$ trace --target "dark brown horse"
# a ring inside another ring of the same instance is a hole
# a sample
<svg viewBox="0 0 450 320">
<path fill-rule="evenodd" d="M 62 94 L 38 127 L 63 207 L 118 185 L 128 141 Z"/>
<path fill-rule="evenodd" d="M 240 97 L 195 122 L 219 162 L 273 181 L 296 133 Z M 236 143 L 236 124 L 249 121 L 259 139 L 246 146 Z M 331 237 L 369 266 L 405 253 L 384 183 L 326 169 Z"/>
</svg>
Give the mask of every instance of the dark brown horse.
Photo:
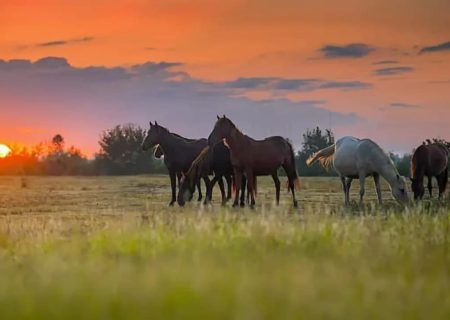
<svg viewBox="0 0 450 320">
<path fill-rule="evenodd" d="M 154 157 L 158 159 L 161 159 L 164 154 L 164 152 L 161 146 L 159 145 L 158 145 L 154 147 Z M 196 181 L 196 185 L 198 190 L 199 195 L 198 197 L 198 201 L 201 201 L 202 197 L 200 182 L 200 178 Z M 177 174 L 177 178 L 179 189 L 181 185 L 181 180 L 182 174 L 183 173 L 179 172 Z M 195 186 L 194 185 L 194 189 L 190 196 L 189 200 L 192 200 L 193 194 L 195 190 Z M 194 139 L 189 139 L 185 138 L 184 139 L 188 141 L 194 141 Z M 180 136 L 174 133 L 173 134 L 181 138 L 183 138 L 183 137 Z"/>
<path fill-rule="evenodd" d="M 189 169 L 193 161 L 198 155 L 208 144 L 206 139 L 191 140 L 172 133 L 165 128 L 157 124 L 157 121 L 153 125 L 150 121 L 150 128 L 142 145 L 143 150 L 148 150 L 159 144 L 161 146 L 164 153 L 164 162 L 169 172 L 170 179 L 171 183 L 172 197 L 169 205 L 173 205 L 176 200 L 176 176 L 182 173 L 186 173 Z M 204 176 L 204 180 L 207 190 L 209 187 L 209 178 Z M 201 192 L 199 187 L 199 199 L 201 199 Z"/>
<path fill-rule="evenodd" d="M 437 143 L 432 143 L 434 144 L 422 145 L 417 148 L 414 153 L 411 160 L 411 179 L 412 183 L 411 185 L 415 200 L 416 199 L 422 199 L 425 192 L 423 184 L 424 177 L 426 176 L 428 180 L 428 188 L 431 199 L 432 195 L 432 176 L 437 179 L 439 190 L 439 200 L 446 189 L 448 181 L 448 162 L 449 150 L 444 145 Z"/>
<path fill-rule="evenodd" d="M 223 140 L 230 149 L 230 156 L 234 171 L 236 191 L 233 206 L 237 206 L 239 191 L 243 174 L 246 175 L 249 188 L 251 192 L 251 206 L 255 206 L 256 185 L 256 181 L 255 177 L 261 175 L 273 175 L 277 192 L 277 205 L 279 200 L 279 193 L 280 183 L 276 174 L 279 167 L 283 167 L 288 177 L 288 187 L 292 192 L 293 204 L 297 207 L 297 201 L 295 197 L 295 190 L 299 185 L 299 181 L 295 165 L 293 148 L 291 144 L 285 139 L 279 136 L 269 137 L 263 140 L 255 140 L 244 134 L 237 128 L 231 120 L 224 116 L 218 118 L 213 130 L 209 136 L 208 141 L 210 145 L 214 145 Z"/>
<path fill-rule="evenodd" d="M 213 172 L 214 177 L 211 181 L 209 188 L 206 193 L 205 200 L 205 204 L 210 201 L 211 202 L 213 189 L 216 182 L 219 184 L 222 198 L 222 204 L 225 204 L 227 200 L 231 199 L 231 194 L 232 184 L 234 183 L 233 170 L 233 166 L 231 165 L 230 152 L 228 148 L 221 142 L 212 147 L 206 147 L 193 162 L 188 172 L 183 176 L 177 200 L 179 205 L 183 206 L 187 199 L 191 198 L 194 190 L 196 181 L 199 181 L 203 176 L 212 174 Z M 242 188 L 241 205 L 244 205 L 245 195 L 246 180 L 244 176 L 242 180 L 241 190 Z M 225 178 L 227 185 L 227 196 L 225 193 L 223 178 Z"/>
</svg>

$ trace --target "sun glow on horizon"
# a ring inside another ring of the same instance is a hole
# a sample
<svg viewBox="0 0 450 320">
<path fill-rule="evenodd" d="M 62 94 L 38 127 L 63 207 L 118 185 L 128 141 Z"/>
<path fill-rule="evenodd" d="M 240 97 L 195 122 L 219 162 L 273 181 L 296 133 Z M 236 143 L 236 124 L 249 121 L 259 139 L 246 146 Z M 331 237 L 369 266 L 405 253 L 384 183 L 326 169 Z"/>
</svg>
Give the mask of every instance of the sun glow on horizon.
<svg viewBox="0 0 450 320">
<path fill-rule="evenodd" d="M 4 144 L 0 144 L 0 158 L 5 158 L 11 151 L 11 150 L 8 146 Z"/>
</svg>

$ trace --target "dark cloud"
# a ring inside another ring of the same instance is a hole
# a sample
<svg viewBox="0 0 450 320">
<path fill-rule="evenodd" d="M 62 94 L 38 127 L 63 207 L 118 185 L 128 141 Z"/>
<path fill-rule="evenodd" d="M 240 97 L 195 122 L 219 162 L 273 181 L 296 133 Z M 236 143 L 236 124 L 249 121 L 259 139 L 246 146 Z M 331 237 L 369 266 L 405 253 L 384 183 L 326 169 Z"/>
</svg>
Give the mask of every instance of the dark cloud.
<svg viewBox="0 0 450 320">
<path fill-rule="evenodd" d="M 392 67 L 377 69 L 373 71 L 373 74 L 379 76 L 390 76 L 402 74 L 412 72 L 415 70 L 413 67 L 405 66 L 402 66 L 398 67 Z"/>
<path fill-rule="evenodd" d="M 397 102 L 395 103 L 391 103 L 389 106 L 389 107 L 394 108 L 420 108 L 420 106 L 415 104 L 401 103 Z"/>
<path fill-rule="evenodd" d="M 273 90 L 296 91 L 313 91 L 323 89 L 362 89 L 369 88 L 372 84 L 359 81 L 332 81 L 312 78 L 298 79 L 288 79 L 276 77 L 254 77 L 250 78 L 239 78 L 236 80 L 226 83 L 226 86 L 237 89 L 254 90 Z"/>
<path fill-rule="evenodd" d="M 285 90 L 294 90 L 295 88 L 319 90 L 321 86 L 336 87 L 336 82 L 316 79 L 242 78 L 229 82 L 208 82 L 193 78 L 181 68 L 183 64 L 176 62 L 149 62 L 128 67 L 111 67 L 95 66 L 79 68 L 72 66 L 63 58 L 47 57 L 34 62 L 23 60 L 0 61 L 0 100 L 18 107 L 7 109 L 5 121 L 23 119 L 24 124 L 52 128 L 64 128 L 64 136 L 76 145 L 85 146 L 87 141 L 91 141 L 91 148 L 96 148 L 99 132 L 116 124 L 133 122 L 146 127 L 149 120 L 156 120 L 173 131 L 189 137 L 206 137 L 211 130 L 217 114 L 225 114 L 234 120 L 239 127 L 252 136 L 259 138 L 272 135 L 281 135 L 291 138 L 295 144 L 300 145 L 299 134 L 314 125 L 327 126 L 331 118 L 335 127 L 343 126 L 348 127 L 364 120 L 353 113 L 344 113 L 328 110 L 323 107 L 325 100 L 290 100 L 282 96 Z M 237 95 L 247 90 L 264 87 L 277 88 L 281 95 L 276 98 L 260 101 Z M 38 141 L 48 137 L 37 137 Z M 346 85 L 353 88 L 353 82 Z"/>
<path fill-rule="evenodd" d="M 67 40 L 57 40 L 46 42 L 36 44 L 36 47 L 45 47 L 58 46 L 70 44 L 74 43 L 87 42 L 94 40 L 94 37 L 81 37 L 83 38 L 79 38 Z"/>
<path fill-rule="evenodd" d="M 378 65 L 393 64 L 397 64 L 400 62 L 396 60 L 380 60 L 382 61 L 378 61 L 371 63 L 374 65 Z"/>
<path fill-rule="evenodd" d="M 323 54 L 325 58 L 360 58 L 366 56 L 371 52 L 376 49 L 370 47 L 366 44 L 360 43 L 354 43 L 346 45 L 341 46 L 333 45 L 326 45 L 318 50 Z"/>
<path fill-rule="evenodd" d="M 448 42 L 447 42 L 439 44 L 432 46 L 422 47 L 420 51 L 419 52 L 420 54 L 427 53 L 437 52 L 442 51 L 446 51 L 450 50 L 450 41 Z"/>
</svg>

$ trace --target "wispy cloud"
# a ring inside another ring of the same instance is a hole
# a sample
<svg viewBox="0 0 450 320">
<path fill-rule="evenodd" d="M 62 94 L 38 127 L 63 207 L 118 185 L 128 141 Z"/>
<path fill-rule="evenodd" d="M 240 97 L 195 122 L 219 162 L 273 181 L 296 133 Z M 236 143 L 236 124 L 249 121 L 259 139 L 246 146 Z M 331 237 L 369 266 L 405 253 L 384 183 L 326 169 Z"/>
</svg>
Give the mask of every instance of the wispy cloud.
<svg viewBox="0 0 450 320">
<path fill-rule="evenodd" d="M 71 44 L 76 43 L 87 42 L 91 41 L 95 39 L 94 37 L 81 37 L 83 38 L 78 38 L 66 40 L 56 40 L 45 42 L 39 43 L 34 46 L 38 47 L 46 47 L 59 46 Z"/>
<path fill-rule="evenodd" d="M 415 70 L 413 67 L 405 66 L 401 66 L 397 67 L 390 67 L 377 69 L 373 71 L 373 74 L 379 76 L 392 76 L 407 73 L 413 72 Z"/>
<path fill-rule="evenodd" d="M 421 106 L 419 105 L 406 103 L 397 102 L 389 104 L 389 107 L 394 108 L 421 108 Z"/>
<path fill-rule="evenodd" d="M 345 90 L 354 89 L 365 89 L 371 87 L 370 83 L 358 81 L 335 81 L 311 78 L 299 79 L 289 79 L 277 77 L 252 77 L 250 78 L 239 78 L 233 81 L 227 82 L 226 86 L 234 89 L 257 90 L 273 90 L 296 91 L 313 91 L 323 89 L 341 89 Z"/>
<path fill-rule="evenodd" d="M 448 42 L 447 42 L 431 46 L 422 47 L 419 52 L 420 54 L 436 52 L 442 51 L 446 51 L 450 50 L 450 41 Z"/>
<path fill-rule="evenodd" d="M 325 58 L 331 59 L 336 58 L 360 58 L 366 56 L 371 52 L 375 50 L 375 49 L 363 43 L 354 43 L 346 45 L 341 46 L 335 45 L 326 45 L 319 49 Z"/>
<path fill-rule="evenodd" d="M 400 62 L 397 60 L 382 60 L 380 61 L 376 61 L 371 64 L 376 65 L 380 65 L 393 64 L 397 64 Z"/>
</svg>

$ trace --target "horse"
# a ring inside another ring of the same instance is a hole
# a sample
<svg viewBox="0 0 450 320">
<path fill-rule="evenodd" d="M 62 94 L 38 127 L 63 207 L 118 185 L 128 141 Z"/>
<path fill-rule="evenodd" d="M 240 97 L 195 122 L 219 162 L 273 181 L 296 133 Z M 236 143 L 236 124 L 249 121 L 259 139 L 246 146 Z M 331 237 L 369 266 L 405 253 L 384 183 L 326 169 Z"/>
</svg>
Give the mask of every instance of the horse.
<svg viewBox="0 0 450 320">
<path fill-rule="evenodd" d="M 380 183 L 380 175 L 389 183 L 392 194 L 397 201 L 404 203 L 408 201 L 408 194 L 406 188 L 406 181 L 404 177 L 400 176 L 395 166 L 390 158 L 381 148 L 378 144 L 369 139 L 360 139 L 353 137 L 347 136 L 339 139 L 332 145 L 320 150 L 306 160 L 308 167 L 317 161 L 327 169 L 333 165 L 341 180 L 345 198 L 345 204 L 349 206 L 350 200 L 349 193 L 351 185 L 353 179 L 359 179 L 360 187 L 360 204 L 363 204 L 363 197 L 365 193 L 365 179 L 369 176 L 373 176 L 377 192 L 378 202 L 382 205 L 382 199 Z"/>
<path fill-rule="evenodd" d="M 218 182 L 220 188 L 222 199 L 222 204 L 226 203 L 227 200 L 231 198 L 231 191 L 233 168 L 230 159 L 230 153 L 227 147 L 222 142 L 212 147 L 206 146 L 204 149 L 192 163 L 190 168 L 187 173 L 183 175 L 178 196 L 177 201 L 180 206 L 184 206 L 186 199 L 190 198 L 195 188 L 195 183 L 203 177 L 214 173 L 214 176 L 210 183 L 209 188 L 206 192 L 205 203 L 211 201 L 213 188 L 216 182 Z M 222 177 L 226 179 L 228 191 L 226 196 Z"/>
<path fill-rule="evenodd" d="M 206 147 L 193 162 L 188 172 L 182 177 L 181 184 L 177 200 L 179 205 L 182 206 L 185 204 L 186 200 L 192 198 L 192 194 L 195 188 L 196 181 L 200 180 L 204 175 L 208 175 L 214 172 L 214 178 L 210 181 L 210 186 L 205 198 L 205 203 L 211 201 L 213 188 L 216 182 L 219 184 L 222 198 L 222 206 L 231 198 L 231 192 L 232 186 L 235 191 L 233 172 L 233 168 L 231 164 L 229 149 L 223 143 L 219 143 L 212 148 Z M 241 184 L 241 206 L 245 206 L 245 190 L 247 183 L 244 175 Z M 226 197 L 222 178 L 225 178 L 227 185 L 227 193 Z M 250 194 L 247 188 L 247 202 L 249 202 L 249 196 Z"/>
<path fill-rule="evenodd" d="M 164 152 L 161 146 L 160 145 L 156 145 L 154 148 L 154 157 L 158 159 L 161 159 L 164 154 Z M 196 186 L 197 185 L 198 192 L 199 194 L 198 201 L 201 201 L 202 197 L 200 182 L 198 179 Z M 182 176 L 181 172 L 178 172 L 177 175 L 177 179 L 178 185 L 180 188 L 181 184 L 181 180 Z M 190 199 L 188 200 L 192 200 L 193 194 L 195 190 L 195 186 L 194 185 L 194 189 L 190 196 Z M 195 139 L 191 139 L 185 138 L 184 139 L 188 141 L 192 141 Z M 181 138 L 183 138 L 177 134 L 173 133 L 175 135 Z"/>
<path fill-rule="evenodd" d="M 208 142 L 210 146 L 214 145 L 222 141 L 230 148 L 230 157 L 234 172 L 236 192 L 233 207 L 238 206 L 238 198 L 241 185 L 242 175 L 246 175 L 248 187 L 250 191 L 251 199 L 250 205 L 253 209 L 255 205 L 256 187 L 256 176 L 271 175 L 274 181 L 276 189 L 276 203 L 279 204 L 280 182 L 278 178 L 277 171 L 279 167 L 283 167 L 288 177 L 288 190 L 292 191 L 293 206 L 297 207 L 298 203 L 295 197 L 295 189 L 299 187 L 299 180 L 295 164 L 293 148 L 289 141 L 279 136 L 269 137 L 263 140 L 256 140 L 244 134 L 237 128 L 233 122 L 224 115 L 223 117 L 217 116 L 217 120 L 213 129 L 208 138 Z"/>
<path fill-rule="evenodd" d="M 198 140 L 187 139 L 176 134 L 171 133 L 168 129 L 161 126 L 155 121 L 155 125 L 150 122 L 150 128 L 142 144 L 142 149 L 145 151 L 159 144 L 164 153 L 164 162 L 169 172 L 172 195 L 169 205 L 172 206 L 176 200 L 176 177 L 177 175 L 188 171 L 192 162 L 198 155 L 208 144 L 207 139 L 196 139 Z M 209 177 L 203 177 L 207 190 L 209 186 Z M 199 197 L 199 202 L 202 197 L 200 185 L 198 183 Z"/>
<path fill-rule="evenodd" d="M 434 144 L 422 145 L 417 148 L 414 153 L 411 160 L 411 187 L 414 194 L 414 200 L 422 199 L 425 192 L 423 184 L 424 176 L 427 176 L 428 180 L 428 190 L 431 199 L 432 196 L 432 177 L 435 177 L 438 183 L 439 193 L 439 199 L 441 199 L 447 187 L 448 181 L 448 164 L 449 150 L 444 145 L 437 143 L 432 143 Z"/>
</svg>

